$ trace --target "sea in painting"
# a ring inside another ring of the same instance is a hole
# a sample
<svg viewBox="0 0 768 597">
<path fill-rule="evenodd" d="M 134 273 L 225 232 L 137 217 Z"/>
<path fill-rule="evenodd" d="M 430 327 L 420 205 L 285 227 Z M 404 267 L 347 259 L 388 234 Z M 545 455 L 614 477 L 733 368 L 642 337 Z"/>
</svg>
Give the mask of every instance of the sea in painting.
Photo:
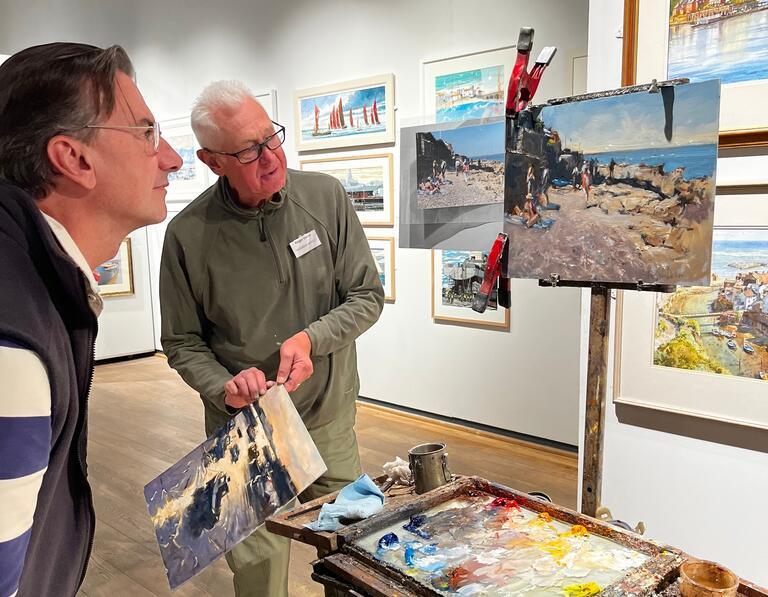
<svg viewBox="0 0 768 597">
<path fill-rule="evenodd" d="M 700 285 L 709 283 L 713 223 L 719 114 L 719 85 L 718 81 L 680 85 L 661 93 L 637 93 L 534 108 L 529 124 L 521 129 L 516 149 L 508 154 L 504 227 L 510 238 L 509 273 L 511 277 L 548 279 L 554 273 L 563 280 L 686 285 Z"/>
<path fill-rule="evenodd" d="M 166 139 L 171 146 L 181 157 L 183 161 L 181 166 L 177 171 L 169 172 L 168 177 L 169 182 L 195 179 L 196 173 L 196 165 L 195 156 L 196 154 L 194 136 L 190 134 L 171 136 Z"/>
<path fill-rule="evenodd" d="M 386 275 L 387 271 L 386 258 L 386 249 L 382 247 L 371 247 L 371 251 L 374 258 L 381 283 L 386 289 Z"/>
<path fill-rule="evenodd" d="M 325 471 L 325 465 L 283 386 L 275 386 L 256 402 L 244 409 L 193 451 L 147 485 L 144 493 L 171 588 L 176 588 L 234 547 L 263 523 L 265 519 L 290 501 Z"/>
<path fill-rule="evenodd" d="M 343 185 L 356 212 L 363 212 L 380 213 L 384 211 L 384 168 L 379 166 L 363 167 L 321 170 L 325 173 L 337 178 Z"/>
<path fill-rule="evenodd" d="M 757 379 L 768 380 L 768 230 L 751 229 L 739 230 L 716 229 L 714 233 L 711 286 L 681 288 L 671 294 L 659 294 L 655 336 L 654 365 Z"/>
<path fill-rule="evenodd" d="M 477 251 L 442 250 L 442 275 L 441 298 L 443 306 L 463 307 L 471 309 L 472 303 L 482 284 L 488 257 L 488 253 Z M 489 298 L 487 309 L 492 310 L 497 310 L 497 289 L 494 289 Z"/>
<path fill-rule="evenodd" d="M 504 202 L 504 122 L 458 127 L 451 130 L 440 130 L 416 133 L 417 163 L 417 206 L 422 209 L 428 209 L 489 204 Z"/>
<path fill-rule="evenodd" d="M 513 500 L 480 494 L 458 498 L 401 521 L 355 541 L 356 545 L 380 561 L 423 585 L 443 595 L 476 595 L 581 596 L 597 594 L 649 560 L 647 555 L 591 533 L 584 526 L 564 524 L 545 513 L 537 513 L 520 506 Z"/>
<path fill-rule="evenodd" d="M 505 82 L 503 65 L 495 66 L 435 76 L 435 94 L 436 122 L 486 118 L 504 115 L 504 104 Z"/>
<path fill-rule="evenodd" d="M 384 132 L 386 128 L 388 106 L 385 101 L 385 85 L 349 90 L 331 94 L 300 98 L 301 134 L 303 141 L 308 141 Z"/>
<path fill-rule="evenodd" d="M 692 82 L 718 78 L 723 83 L 735 83 L 768 79 L 768 0 L 671 0 L 669 27 L 668 78 L 688 77 Z"/>
</svg>

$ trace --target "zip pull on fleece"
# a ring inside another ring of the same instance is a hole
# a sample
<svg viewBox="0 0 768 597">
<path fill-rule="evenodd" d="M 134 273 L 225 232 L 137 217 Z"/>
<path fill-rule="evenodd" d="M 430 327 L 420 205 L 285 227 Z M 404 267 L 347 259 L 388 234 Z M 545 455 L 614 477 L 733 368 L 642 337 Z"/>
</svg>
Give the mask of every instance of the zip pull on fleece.
<svg viewBox="0 0 768 597">
<path fill-rule="evenodd" d="M 267 238 L 264 225 L 264 219 L 262 214 L 260 218 L 259 216 L 260 238 L 260 242 L 264 242 L 268 239 Z"/>
</svg>

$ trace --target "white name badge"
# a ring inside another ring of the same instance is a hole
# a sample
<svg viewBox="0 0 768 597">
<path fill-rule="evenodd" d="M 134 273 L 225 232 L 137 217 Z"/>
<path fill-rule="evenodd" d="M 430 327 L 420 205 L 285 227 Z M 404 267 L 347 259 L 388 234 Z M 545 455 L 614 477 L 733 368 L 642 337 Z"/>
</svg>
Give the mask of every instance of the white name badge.
<svg viewBox="0 0 768 597">
<path fill-rule="evenodd" d="M 314 249 L 320 246 L 321 242 L 317 234 L 316 230 L 312 230 L 300 236 L 289 244 L 296 258 L 299 258 Z"/>
</svg>

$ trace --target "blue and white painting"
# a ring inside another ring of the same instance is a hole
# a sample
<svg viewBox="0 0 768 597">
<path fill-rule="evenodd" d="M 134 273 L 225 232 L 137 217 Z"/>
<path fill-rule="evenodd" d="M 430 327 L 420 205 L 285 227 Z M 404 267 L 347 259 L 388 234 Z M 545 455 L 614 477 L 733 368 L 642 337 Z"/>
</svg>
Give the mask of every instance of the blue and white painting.
<svg viewBox="0 0 768 597">
<path fill-rule="evenodd" d="M 144 493 L 170 585 L 174 589 L 200 572 L 256 530 L 266 519 L 292 500 L 327 470 L 322 459 L 283 386 L 274 386 L 267 394 L 232 418 L 198 447 L 145 486 Z"/>
<path fill-rule="evenodd" d="M 709 283 L 714 206 L 719 118 L 720 83 L 716 80 L 670 87 L 662 93 L 643 92 L 542 107 L 534 124 L 522 132 L 528 151 L 513 153 L 507 173 L 504 226 L 510 237 L 509 273 L 512 277 L 547 279 L 557 273 L 562 280 L 685 285 L 699 285 Z"/>
<path fill-rule="evenodd" d="M 386 132 L 387 112 L 390 108 L 386 103 L 386 85 L 374 86 L 354 89 L 328 94 L 300 98 L 301 141 L 313 141 Z"/>
<path fill-rule="evenodd" d="M 671 0 L 670 6 L 668 68 L 668 78 L 688 77 L 693 82 L 716 78 L 720 79 L 723 84 L 738 83 L 768 79 L 768 0 Z"/>
<path fill-rule="evenodd" d="M 504 115 L 505 78 L 503 65 L 489 67 L 435 76 L 435 105 L 437 122 L 485 118 Z"/>
</svg>

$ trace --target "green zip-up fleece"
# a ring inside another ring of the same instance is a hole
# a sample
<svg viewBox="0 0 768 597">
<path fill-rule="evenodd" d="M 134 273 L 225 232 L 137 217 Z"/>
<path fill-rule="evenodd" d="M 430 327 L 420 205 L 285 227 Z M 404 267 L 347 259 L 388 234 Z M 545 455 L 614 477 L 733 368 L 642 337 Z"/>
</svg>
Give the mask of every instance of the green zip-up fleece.
<svg viewBox="0 0 768 597">
<path fill-rule="evenodd" d="M 234 201 L 225 177 L 199 196 L 168 224 L 159 275 L 162 322 L 162 344 L 170 365 L 177 370 L 185 382 L 201 394 L 206 409 L 206 426 L 209 433 L 234 413 L 224 403 L 224 384 L 234 375 L 252 366 L 262 370 L 268 380 L 276 378 L 281 343 L 304 329 L 311 339 L 314 374 L 291 395 L 297 409 L 309 430 L 332 422 L 344 427 L 354 426 L 355 404 L 359 389 L 354 340 L 378 320 L 385 296 L 364 231 L 342 185 L 329 175 L 288 170 L 285 187 L 260 208 L 245 209 Z M 314 229 L 321 245 L 297 258 L 288 244 Z"/>
</svg>

